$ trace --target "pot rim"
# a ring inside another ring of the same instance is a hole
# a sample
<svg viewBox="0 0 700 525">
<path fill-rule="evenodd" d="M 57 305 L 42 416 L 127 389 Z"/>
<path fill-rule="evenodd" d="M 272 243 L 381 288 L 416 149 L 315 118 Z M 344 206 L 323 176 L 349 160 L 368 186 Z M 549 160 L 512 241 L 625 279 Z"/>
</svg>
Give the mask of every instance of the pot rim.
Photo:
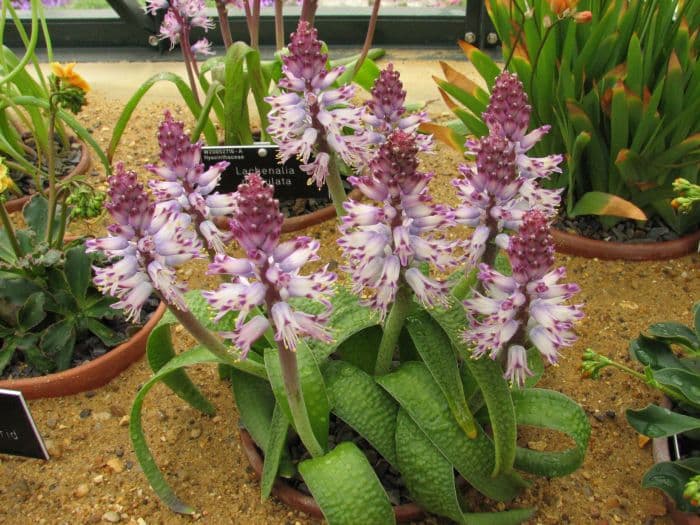
<svg viewBox="0 0 700 525">
<path fill-rule="evenodd" d="M 690 254 L 697 250 L 700 239 L 700 229 L 676 239 L 668 241 L 637 243 L 625 243 L 613 241 L 602 241 L 567 232 L 556 228 L 551 229 L 555 244 L 556 251 L 569 255 L 610 260 L 618 260 L 640 261 L 672 259 Z"/>
<path fill-rule="evenodd" d="M 77 142 L 81 147 L 81 157 L 78 163 L 68 174 L 60 178 L 63 180 L 85 173 L 89 170 L 92 164 L 91 156 L 87 144 L 82 140 L 77 137 L 71 135 L 68 139 L 72 142 Z M 8 213 L 12 213 L 21 211 L 23 207 L 36 192 L 13 199 L 8 200 L 5 204 Z"/>
<path fill-rule="evenodd" d="M 284 503 L 295 510 L 299 510 L 316 519 L 324 519 L 323 514 L 317 502 L 310 496 L 294 488 L 285 481 L 278 477 L 275 481 L 271 493 Z M 239 434 L 244 452 L 258 480 L 261 479 L 264 461 L 262 455 L 249 432 L 244 428 L 239 428 Z M 425 511 L 414 503 L 398 505 L 392 505 L 397 522 L 408 522 L 422 519 L 425 515 Z"/>
<path fill-rule="evenodd" d="M 149 319 L 131 338 L 99 357 L 70 369 L 37 377 L 16 379 L 0 380 L 0 388 L 22 391 L 24 399 L 34 399 L 67 396 L 91 390 L 105 385 L 136 361 L 145 353 L 147 339 L 153 329 L 163 316 L 168 307 L 161 301 Z"/>
</svg>

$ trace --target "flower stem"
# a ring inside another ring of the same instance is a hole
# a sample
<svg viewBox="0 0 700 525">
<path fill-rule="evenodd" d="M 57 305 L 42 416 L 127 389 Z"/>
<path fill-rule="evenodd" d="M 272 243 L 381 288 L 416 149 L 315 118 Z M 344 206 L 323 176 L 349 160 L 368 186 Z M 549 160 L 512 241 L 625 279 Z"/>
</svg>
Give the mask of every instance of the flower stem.
<svg viewBox="0 0 700 525">
<path fill-rule="evenodd" d="M 279 51 L 284 47 L 285 43 L 284 25 L 283 12 L 283 0 L 274 0 L 275 18 L 275 34 L 276 50 Z"/>
<path fill-rule="evenodd" d="M 374 373 L 376 375 L 388 374 L 397 343 L 406 318 L 410 310 L 411 304 L 411 295 L 408 287 L 404 283 L 400 283 L 395 300 L 384 324 L 383 333 L 378 352 Z"/>
<path fill-rule="evenodd" d="M 63 245 L 63 238 L 65 234 L 65 231 L 68 220 L 68 207 L 66 203 L 67 195 L 64 191 L 62 196 L 61 209 L 61 218 L 59 222 L 59 230 L 56 236 L 56 249 L 62 249 Z"/>
<path fill-rule="evenodd" d="M 54 220 L 56 212 L 57 202 L 57 194 L 55 168 L 54 136 L 55 128 L 56 108 L 53 93 L 50 98 L 49 109 L 48 141 L 47 148 L 47 155 L 49 192 L 47 223 L 45 240 L 50 244 L 52 239 L 53 234 Z"/>
<path fill-rule="evenodd" d="M 15 234 L 15 231 L 10 219 L 3 200 L 0 198 L 0 222 L 1 222 L 9 240 L 13 250 L 17 258 L 21 258 L 23 255 L 23 253 Z"/>
<path fill-rule="evenodd" d="M 338 218 L 339 218 L 347 214 L 342 204 L 348 199 L 346 194 L 337 164 L 337 161 L 334 153 L 329 153 L 328 174 L 326 178 L 326 183 L 330 193 Z"/>
<path fill-rule="evenodd" d="M 216 6 L 222 38 L 226 51 L 233 43 L 228 20 L 228 14 L 225 2 L 224 0 L 216 0 Z"/>
<path fill-rule="evenodd" d="M 287 400 L 293 420 L 294 426 L 302 442 L 312 457 L 318 457 L 324 455 L 325 452 L 314 434 L 304 401 L 299 380 L 297 361 L 295 352 L 288 349 L 282 342 L 278 342 L 278 352 Z"/>
<path fill-rule="evenodd" d="M 250 359 L 241 359 L 232 354 L 229 348 L 225 346 L 221 340 L 212 332 L 202 325 L 196 317 L 189 311 L 183 311 L 173 305 L 169 304 L 161 298 L 167 305 L 170 311 L 174 316 L 182 325 L 200 344 L 204 346 L 228 365 L 242 371 L 263 379 L 267 379 L 267 374 L 263 365 Z"/>
</svg>

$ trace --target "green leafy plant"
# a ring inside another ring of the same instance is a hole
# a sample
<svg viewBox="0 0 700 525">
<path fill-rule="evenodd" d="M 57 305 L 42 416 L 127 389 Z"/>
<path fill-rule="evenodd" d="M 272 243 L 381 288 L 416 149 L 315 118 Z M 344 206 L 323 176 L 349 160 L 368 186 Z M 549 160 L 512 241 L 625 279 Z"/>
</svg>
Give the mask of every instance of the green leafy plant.
<svg viewBox="0 0 700 525">
<path fill-rule="evenodd" d="M 198 140 L 201 135 L 207 145 L 231 144 L 238 145 L 252 144 L 256 140 L 270 140 L 267 132 L 270 107 L 265 98 L 275 91 L 282 74 L 281 54 L 286 53 L 284 43 L 282 3 L 277 1 L 275 12 L 275 38 L 277 52 L 272 60 L 262 60 L 259 48 L 260 1 L 243 2 L 249 34 L 249 42 L 233 41 L 228 26 L 226 1 L 216 2 L 218 17 L 226 50 L 225 56 L 207 58 L 199 67 L 196 57 L 197 46 L 191 42 L 189 31 L 173 36 L 166 26 L 161 27 L 160 37 L 180 46 L 188 75 L 188 82 L 172 72 L 156 74 L 141 85 L 127 102 L 115 126 L 107 153 L 112 159 L 131 116 L 146 93 L 158 82 L 170 82 L 175 85 L 196 122 L 190 134 L 191 140 Z M 353 81 L 369 90 L 379 70 L 373 60 L 385 54 L 382 49 L 370 49 L 380 2 L 376 2 L 368 30 L 365 46 L 360 54 L 328 63 L 330 68 L 348 65 L 347 73 L 335 82 L 339 85 Z M 257 114 L 259 138 L 254 138 L 248 99 L 251 93 Z M 317 2 L 304 1 L 300 19 L 313 20 Z M 183 20 L 182 28 L 186 26 L 184 15 L 179 14 L 177 7 L 167 7 L 168 13 L 172 12 Z M 223 130 L 223 137 L 217 136 L 217 122 Z M 160 7 L 155 1 L 150 9 L 154 12 Z"/>
<path fill-rule="evenodd" d="M 0 50 L 0 155 L 14 178 L 31 177 L 38 192 L 43 192 L 46 180 L 55 166 L 49 166 L 49 160 L 56 161 L 56 150 L 70 150 L 68 130 L 72 131 L 95 152 L 109 173 L 110 167 L 105 154 L 91 135 L 70 113 L 77 113 L 75 104 L 82 105 L 82 98 L 89 87 L 83 80 L 79 89 L 66 80 L 58 81 L 55 74 L 47 77 L 40 68 L 35 51 L 40 34 L 45 42 L 50 63 L 53 57 L 50 39 L 41 1 L 31 0 L 31 33 L 27 35 L 11 2 L 3 2 L 0 14 L 0 35 L 4 34 L 4 29 L 9 20 L 14 24 L 25 44 L 25 54 L 19 57 L 3 44 Z M 74 80 L 80 78 L 71 66 L 67 66 Z M 33 68 L 34 76 L 29 73 Z"/>
<path fill-rule="evenodd" d="M 678 214 L 671 208 L 672 182 L 679 177 L 698 183 L 700 152 L 700 67 L 696 59 L 700 48 L 700 3 L 681 0 L 581 0 L 577 2 L 488 0 L 486 7 L 500 37 L 506 69 L 519 74 L 532 105 L 532 126 L 551 124 L 551 130 L 532 151 L 536 154 L 566 150 L 566 167 L 560 175 L 553 175 L 547 186 L 563 188 L 567 216 L 595 214 L 608 226 L 620 217 L 642 220 L 651 214 L 658 214 L 674 230 L 681 233 L 697 226 L 700 213 Z M 459 119 L 449 126 L 431 127 L 438 137 L 459 150 L 468 134 L 482 136 L 488 131 L 480 116 L 485 109 L 489 92 L 500 67 L 479 49 L 462 41 L 460 45 L 485 82 L 485 88 L 443 63 L 444 79 L 435 79 L 445 102 Z"/>
<path fill-rule="evenodd" d="M 56 223 L 53 236 L 47 238 L 47 217 L 49 213 L 49 203 L 42 195 L 35 195 L 23 209 L 23 216 L 28 228 L 16 230 L 6 224 L 0 232 L 0 338 L 3 342 L 0 352 L 0 373 L 15 358 L 43 374 L 70 368 L 76 344 L 90 333 L 98 337 L 109 349 L 124 341 L 124 334 L 118 334 L 102 321 L 120 316 L 121 312 L 112 308 L 115 298 L 100 294 L 91 283 L 91 270 L 96 258 L 85 253 L 84 243 L 80 241 L 62 242 L 62 229 Z M 4 205 L 0 204 L 0 214 L 4 214 Z M 54 217 L 54 223 L 60 222 L 61 217 Z"/>
<path fill-rule="evenodd" d="M 664 438 L 680 434 L 685 436 L 693 443 L 700 443 L 700 357 L 700 302 L 693 306 L 694 322 L 692 328 L 677 322 L 664 322 L 651 325 L 644 334 L 631 341 L 629 349 L 631 357 L 645 367 L 641 373 L 588 349 L 584 355 L 583 367 L 584 373 L 596 378 L 605 367 L 612 367 L 621 370 L 665 394 L 673 403 L 672 410 L 651 404 L 640 410 L 627 409 L 626 414 L 627 421 L 639 433 L 652 438 Z M 681 511 L 700 513 L 700 462 L 696 456 L 689 455 L 674 461 L 660 462 L 647 471 L 642 481 L 644 488 L 657 488 L 664 491 L 673 499 Z"/>
</svg>

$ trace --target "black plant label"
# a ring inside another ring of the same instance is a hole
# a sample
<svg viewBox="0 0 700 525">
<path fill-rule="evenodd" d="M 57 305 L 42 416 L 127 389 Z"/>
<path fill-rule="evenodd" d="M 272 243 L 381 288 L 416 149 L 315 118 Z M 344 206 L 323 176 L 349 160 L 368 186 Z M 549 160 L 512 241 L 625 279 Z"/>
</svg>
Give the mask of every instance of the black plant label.
<svg viewBox="0 0 700 525">
<path fill-rule="evenodd" d="M 278 146 L 271 144 L 255 144 L 253 145 L 218 146 L 206 146 L 202 148 L 202 162 L 208 168 L 221 161 L 228 161 L 230 166 L 223 172 L 217 190 L 222 193 L 234 192 L 242 181 L 247 173 L 258 171 L 262 178 L 275 188 L 275 198 L 282 200 L 288 200 L 300 198 L 327 198 L 329 192 L 325 186 L 319 189 L 315 183 L 309 184 L 309 176 L 300 169 L 300 163 L 295 157 L 282 164 L 278 159 Z"/>
<path fill-rule="evenodd" d="M 38 431 L 21 392 L 12 390 L 0 389 L 0 453 L 43 459 L 48 460 L 49 456 L 42 439 Z"/>
</svg>

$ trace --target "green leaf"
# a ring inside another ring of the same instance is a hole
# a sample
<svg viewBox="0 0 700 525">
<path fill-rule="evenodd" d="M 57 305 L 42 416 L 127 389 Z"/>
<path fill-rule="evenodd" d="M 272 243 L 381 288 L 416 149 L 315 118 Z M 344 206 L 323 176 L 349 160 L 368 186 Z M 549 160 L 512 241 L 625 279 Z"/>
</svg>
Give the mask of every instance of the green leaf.
<svg viewBox="0 0 700 525">
<path fill-rule="evenodd" d="M 3 344 L 0 348 L 0 374 L 2 374 L 5 368 L 12 358 L 16 349 L 16 345 L 15 341 L 13 337 L 4 337 L 3 340 Z"/>
<path fill-rule="evenodd" d="M 358 297 L 344 288 L 339 288 L 332 299 L 333 311 L 327 325 L 332 327 L 333 343 L 324 343 L 317 340 L 308 340 L 307 343 L 317 361 L 321 362 L 329 356 L 345 341 L 355 334 L 369 327 L 376 325 L 378 321 L 376 313 L 369 308 L 360 304 Z"/>
<path fill-rule="evenodd" d="M 314 356 L 303 339 L 297 342 L 296 355 L 299 382 L 301 386 L 303 401 L 308 418 L 315 437 L 322 448 L 327 450 L 329 422 L 330 405 L 324 381 Z M 275 398 L 280 405 L 289 421 L 296 428 L 297 423 L 294 419 L 289 407 L 277 349 L 269 348 L 265 350 L 264 359 L 265 365 Z"/>
<path fill-rule="evenodd" d="M 53 324 L 46 328 L 41 337 L 39 345 L 42 352 L 47 356 L 51 356 L 55 361 L 56 366 L 59 371 L 69 368 L 74 350 L 76 339 L 76 335 L 75 320 L 68 318 Z"/>
<path fill-rule="evenodd" d="M 668 343 L 674 343 L 696 350 L 700 349 L 700 342 L 695 332 L 683 324 L 676 322 L 664 322 L 660 323 L 652 324 L 648 329 L 649 334 L 653 337 Z"/>
<path fill-rule="evenodd" d="M 141 84 L 124 106 L 123 110 L 114 126 L 110 143 L 107 150 L 108 162 L 112 159 L 127 125 L 134 111 L 147 92 L 156 84 L 160 82 L 169 82 L 175 85 L 184 101 L 190 110 L 195 119 L 199 117 L 201 109 L 194 96 L 190 87 L 182 78 L 175 74 L 170 72 L 164 72 L 154 75 Z M 208 144 L 217 144 L 217 139 L 216 130 L 210 120 L 204 128 L 204 133 Z"/>
<path fill-rule="evenodd" d="M 143 471 L 151 486 L 161 500 L 174 512 L 184 514 L 194 514 L 194 509 L 183 502 L 176 496 L 158 468 L 150 451 L 142 428 L 141 415 L 144 398 L 152 387 L 183 367 L 206 363 L 223 363 L 220 359 L 203 347 L 196 347 L 174 357 L 163 366 L 144 384 L 135 397 L 130 416 L 130 424 L 129 431 L 135 454 Z"/>
<path fill-rule="evenodd" d="M 639 361 L 643 365 L 648 366 L 655 370 L 666 368 L 684 368 L 667 343 L 653 339 L 641 335 L 630 342 L 629 350 L 632 357 Z"/>
<path fill-rule="evenodd" d="M 495 82 L 496 77 L 500 74 L 501 70 L 499 66 L 486 54 L 474 46 L 464 41 L 460 40 L 458 43 L 462 50 L 469 60 L 474 66 L 486 83 L 489 91 L 491 91 Z"/>
<path fill-rule="evenodd" d="M 652 404 L 644 408 L 639 410 L 628 409 L 625 414 L 628 422 L 636 431 L 646 436 L 653 438 L 665 437 L 700 428 L 700 419 L 693 417 L 677 413 L 665 408 Z"/>
<path fill-rule="evenodd" d="M 406 320 L 406 326 L 418 352 L 442 392 L 455 419 L 467 436 L 471 439 L 475 438 L 477 434 L 474 418 L 466 402 L 461 380 L 456 356 L 448 337 L 439 325 L 424 310 L 420 310 Z M 495 475 L 501 466 L 497 465 Z M 506 467 L 506 471 L 511 467 L 512 463 Z"/>
<path fill-rule="evenodd" d="M 627 218 L 638 220 L 647 220 L 646 214 L 633 203 L 615 195 L 598 191 L 592 191 L 584 194 L 575 205 L 570 214 L 573 217 L 583 215 L 603 215 Z"/>
<path fill-rule="evenodd" d="M 539 381 L 544 373 L 545 367 L 540 353 L 537 348 L 533 347 L 527 350 L 527 354 L 528 366 L 533 375 L 526 378 L 525 381 L 525 388 L 533 388 Z"/>
<path fill-rule="evenodd" d="M 226 53 L 225 68 L 224 117 L 225 143 L 230 144 L 252 144 L 252 137 L 247 107 L 247 97 L 249 89 L 248 75 L 244 71 L 244 64 L 247 53 L 251 52 L 252 48 L 243 42 L 239 41 L 230 46 Z"/>
<path fill-rule="evenodd" d="M 503 377 L 503 373 L 499 364 L 489 359 L 472 359 L 470 349 L 466 347 L 461 334 L 466 328 L 466 318 L 463 307 L 460 301 L 452 300 L 448 309 L 444 310 L 437 308 L 432 309 L 428 312 L 441 326 L 460 355 L 479 386 L 488 409 L 495 449 L 495 456 L 494 469 L 498 468 L 499 472 L 507 472 L 512 466 L 515 456 L 515 447 L 517 436 L 516 418 L 509 387 Z"/>
<path fill-rule="evenodd" d="M 645 474 L 642 480 L 642 487 L 647 488 L 656 488 L 662 490 L 672 498 L 680 511 L 695 514 L 700 513 L 700 507 L 691 505 L 689 501 L 683 497 L 683 492 L 686 485 L 690 478 L 700 474 L 700 458 L 689 458 L 689 459 L 658 463 L 652 466 Z"/>
<path fill-rule="evenodd" d="M 113 317 L 120 310 L 112 308 L 112 305 L 118 300 L 114 297 L 100 294 L 92 299 L 88 298 L 86 301 L 86 305 L 83 310 L 84 316 L 100 319 L 107 317 Z"/>
<path fill-rule="evenodd" d="M 289 426 L 289 422 L 278 404 L 275 404 L 271 420 L 268 440 L 264 449 L 265 455 L 263 469 L 261 479 L 261 497 L 263 501 L 270 496 L 279 468 L 281 459 L 285 448 L 286 440 Z"/>
<path fill-rule="evenodd" d="M 365 91 L 370 92 L 375 82 L 379 75 L 380 70 L 376 63 L 368 57 L 363 62 L 359 70 L 355 73 L 355 68 L 356 60 L 348 64 L 345 70 L 336 81 L 336 85 L 341 86 L 350 83 L 350 81 L 362 87 Z"/>
<path fill-rule="evenodd" d="M 87 329 L 96 336 L 109 348 L 115 347 L 124 341 L 127 338 L 122 334 L 118 333 L 95 318 L 87 318 L 85 321 Z"/>
<path fill-rule="evenodd" d="M 517 509 L 503 512 L 481 513 L 464 513 L 460 504 L 460 498 L 456 486 L 453 466 L 430 441 L 425 434 L 413 421 L 404 409 L 399 409 L 396 425 L 397 454 L 399 467 L 404 482 L 412 496 L 419 505 L 430 512 L 447 517 L 459 523 L 470 525 L 509 525 L 521 523 L 530 517 L 534 512 L 530 509 Z"/>
<path fill-rule="evenodd" d="M 382 525 L 395 523 L 394 513 L 385 492 L 374 471 L 361 451 L 352 442 L 343 442 L 332 451 L 323 456 L 304 461 L 299 464 L 299 470 L 306 484 L 321 508 L 329 525 L 356 525 L 360 523 L 368 525 Z"/>
<path fill-rule="evenodd" d="M 526 425 L 555 430 L 565 433 L 574 440 L 575 446 L 562 452 L 542 452 L 520 448 L 516 452 L 516 468 L 542 476 L 552 477 L 567 475 L 579 468 L 583 462 L 591 431 L 587 416 L 579 405 L 564 395 L 555 391 L 532 388 L 512 391 L 512 396 L 519 425 Z"/>
<path fill-rule="evenodd" d="M 4 298 L 13 304 L 18 305 L 24 304 L 31 295 L 38 292 L 43 292 L 42 288 L 29 279 L 13 276 L 9 277 L 0 277 L 0 297 Z M 10 276 L 11 274 L 6 273 L 5 276 Z"/>
<path fill-rule="evenodd" d="M 396 414 L 399 406 L 377 385 L 372 376 L 352 365 L 343 361 L 336 360 L 327 362 L 323 368 L 324 377 L 335 414 L 359 433 L 391 464 L 396 466 L 395 434 Z"/>
<path fill-rule="evenodd" d="M 248 431 L 253 439 L 264 452 L 269 438 L 270 426 L 275 405 L 275 400 L 269 382 L 265 380 L 237 370 L 233 369 L 230 372 L 232 388 L 242 424 Z"/>
<path fill-rule="evenodd" d="M 477 425 L 478 435 L 473 439 L 466 439 L 462 430 L 443 401 L 440 389 L 434 381 L 424 364 L 416 362 L 410 362 L 404 364 L 396 371 L 376 379 L 378 383 L 390 393 L 408 413 L 414 421 L 455 468 L 471 485 L 488 497 L 501 501 L 508 501 L 517 496 L 520 490 L 526 483 L 514 472 L 491 477 L 495 464 L 495 453 L 493 444 L 480 427 Z"/>
<path fill-rule="evenodd" d="M 382 336 L 382 329 L 378 324 L 367 328 L 351 336 L 338 346 L 336 353 L 343 361 L 350 363 L 368 373 L 372 374 L 374 370 L 379 346 Z"/>
<path fill-rule="evenodd" d="M 84 305 L 87 291 L 91 283 L 92 272 L 90 256 L 85 251 L 85 247 L 82 243 L 81 245 L 70 248 L 65 252 L 65 275 L 71 291 L 80 306 Z"/>
<path fill-rule="evenodd" d="M 693 306 L 692 310 L 694 321 L 694 326 L 695 332 L 696 334 L 700 333 L 700 302 L 696 302 Z"/>
<path fill-rule="evenodd" d="M 45 239 L 46 231 L 48 212 L 48 200 L 40 194 L 35 194 L 23 208 L 22 213 L 27 225 L 36 235 L 36 239 Z"/>
<path fill-rule="evenodd" d="M 653 377 L 658 383 L 670 387 L 679 392 L 691 403 L 696 406 L 700 407 L 700 375 L 684 369 L 672 368 L 667 368 L 653 371 Z"/>
<path fill-rule="evenodd" d="M 44 309 L 45 296 L 43 292 L 38 292 L 31 295 L 17 312 L 17 325 L 22 331 L 27 332 L 41 323 L 46 318 L 46 313 Z"/>
</svg>

